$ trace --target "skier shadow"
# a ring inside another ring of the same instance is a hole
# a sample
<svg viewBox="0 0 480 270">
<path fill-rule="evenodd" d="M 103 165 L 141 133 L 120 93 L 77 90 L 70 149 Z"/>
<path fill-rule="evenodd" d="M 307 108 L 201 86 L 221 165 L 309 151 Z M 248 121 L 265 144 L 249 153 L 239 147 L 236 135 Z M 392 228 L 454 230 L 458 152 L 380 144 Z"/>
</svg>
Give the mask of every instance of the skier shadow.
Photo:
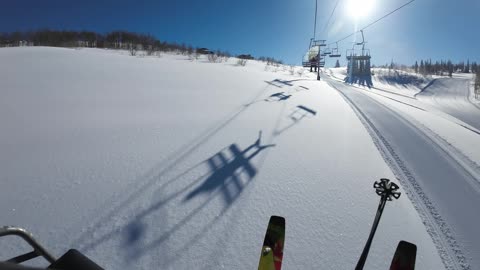
<svg viewBox="0 0 480 270">
<path fill-rule="evenodd" d="M 297 124 L 303 119 L 306 118 L 313 117 L 316 115 L 316 111 L 313 110 L 307 107 L 302 105 L 298 105 L 288 116 L 288 118 L 293 121 L 292 122 L 279 130 L 275 130 L 273 134 L 275 135 L 273 136 L 278 136 L 284 132 L 291 128 Z"/>
<path fill-rule="evenodd" d="M 284 101 L 290 98 L 293 95 L 288 95 L 283 92 L 279 92 L 271 95 L 267 98 L 264 100 L 267 102 L 277 102 Z"/>
<path fill-rule="evenodd" d="M 260 165 L 256 168 L 251 162 L 253 158 L 268 148 L 276 146 L 275 144 L 271 144 L 261 145 L 261 139 L 262 133 L 260 130 L 258 139 L 242 151 L 237 144 L 232 144 L 228 147 L 223 149 L 211 157 L 195 166 L 207 163 L 210 169 L 208 173 L 193 180 L 190 184 L 185 187 L 137 214 L 123 229 L 125 243 L 128 248 L 128 253 L 127 260 L 132 261 L 146 254 L 172 237 L 178 231 L 186 225 L 206 207 L 218 194 L 222 194 L 224 204 L 219 214 L 189 240 L 188 244 L 178 250 L 178 252 L 184 251 L 190 247 L 203 236 L 208 229 L 224 214 L 239 196 L 246 186 L 253 180 L 257 173 Z M 200 185 L 186 195 L 182 201 L 185 203 L 197 197 L 205 196 L 208 197 L 171 228 L 160 235 L 154 240 L 141 245 L 140 241 L 146 233 L 147 227 L 143 222 L 144 218 L 155 212 L 168 202 L 191 189 L 200 179 L 205 179 Z M 176 256 L 171 258 L 165 258 L 164 264 L 167 265 L 180 257 Z M 227 149 L 231 156 L 230 160 L 226 156 Z M 180 175 L 185 175 L 190 170 L 188 170 Z"/>
<path fill-rule="evenodd" d="M 231 144 L 228 148 L 232 157 L 229 161 L 223 151 L 217 153 L 207 160 L 211 173 L 209 177 L 199 186 L 185 197 L 183 201 L 188 201 L 195 197 L 205 193 L 211 193 L 216 190 L 220 189 L 222 192 L 224 200 L 226 205 L 231 204 L 242 191 L 245 185 L 254 178 L 257 173 L 257 169 L 250 162 L 254 157 L 267 148 L 276 146 L 275 144 L 261 145 L 261 137 L 262 133 L 260 130 L 258 139 L 252 144 L 243 150 L 240 150 L 237 144 Z M 245 171 L 246 179 L 241 179 L 240 174 Z"/>
</svg>

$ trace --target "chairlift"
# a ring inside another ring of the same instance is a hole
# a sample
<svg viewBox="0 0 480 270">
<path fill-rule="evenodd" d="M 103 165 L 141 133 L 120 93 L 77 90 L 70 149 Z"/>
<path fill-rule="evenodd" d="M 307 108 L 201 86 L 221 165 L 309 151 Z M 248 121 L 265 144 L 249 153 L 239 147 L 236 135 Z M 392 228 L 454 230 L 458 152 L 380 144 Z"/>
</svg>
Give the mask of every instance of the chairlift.
<svg viewBox="0 0 480 270">
<path fill-rule="evenodd" d="M 313 37 L 310 41 L 309 49 L 308 50 L 304 56 L 302 63 L 303 67 L 318 67 L 316 66 L 322 67 L 324 66 L 324 62 L 322 57 L 320 56 L 326 56 L 321 51 L 321 47 L 325 47 L 326 45 L 326 40 L 314 40 Z"/>
<path fill-rule="evenodd" d="M 339 51 L 338 44 L 338 42 L 336 42 L 336 47 L 331 49 L 331 55 L 330 53 L 329 57 L 336 58 L 341 57 L 341 55 Z"/>
<path fill-rule="evenodd" d="M 357 56 L 358 49 L 355 49 L 355 46 L 361 46 L 361 54 L 358 56 L 369 56 L 370 54 L 370 53 L 369 49 L 366 49 L 365 46 L 367 42 L 365 40 L 363 30 L 360 30 L 362 37 L 362 42 L 354 42 L 351 50 L 347 50 L 347 55 L 353 56 Z"/>
<path fill-rule="evenodd" d="M 331 55 L 331 53 L 332 53 L 330 48 L 327 47 L 321 54 L 323 56 Z"/>
<path fill-rule="evenodd" d="M 364 33 L 363 35 L 363 30 L 360 30 L 360 31 L 362 35 L 362 42 L 357 43 L 354 45 L 364 45 L 365 44 Z"/>
<path fill-rule="evenodd" d="M 325 66 L 325 53 L 322 54 L 322 47 L 326 46 L 326 40 L 316 40 L 315 36 L 316 32 L 317 13 L 318 1 L 316 1 L 315 10 L 315 16 L 313 36 L 310 41 L 309 48 L 303 59 L 302 63 L 303 67 L 309 67 L 311 72 L 313 67 L 317 73 L 317 80 L 320 80 L 320 68 Z"/>
</svg>

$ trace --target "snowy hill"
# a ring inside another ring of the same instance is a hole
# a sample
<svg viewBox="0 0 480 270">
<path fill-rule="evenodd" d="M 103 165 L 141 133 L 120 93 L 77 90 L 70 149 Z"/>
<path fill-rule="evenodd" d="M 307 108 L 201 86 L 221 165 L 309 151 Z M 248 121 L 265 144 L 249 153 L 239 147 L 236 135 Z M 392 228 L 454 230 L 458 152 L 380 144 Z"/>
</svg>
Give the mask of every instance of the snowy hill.
<svg viewBox="0 0 480 270">
<path fill-rule="evenodd" d="M 431 80 L 431 78 L 427 78 L 423 76 L 412 73 L 407 72 L 398 70 L 392 70 L 381 68 L 372 68 L 373 76 L 372 75 L 373 88 L 378 90 L 382 90 L 386 92 L 394 93 L 407 96 L 413 96 L 417 93 L 421 91 Z M 326 70 L 327 74 L 339 80 L 343 80 L 346 76 L 347 70 L 345 66 L 340 68 L 330 68 Z"/>
<path fill-rule="evenodd" d="M 386 90 L 378 87 L 368 88 L 340 83 L 333 72 L 328 72 L 332 79 L 325 77 L 330 85 L 338 90 L 353 107 L 376 143 L 390 167 L 404 185 L 404 188 L 411 191 L 409 197 L 414 204 L 437 247 L 447 269 L 467 269 L 480 264 L 480 238 L 477 231 L 480 221 L 477 217 L 471 215 L 480 203 L 480 148 L 476 147 L 480 142 L 478 123 L 480 116 L 480 108 L 472 96 L 472 75 L 454 74 L 453 78 L 437 77 L 432 79 L 414 95 L 405 90 L 411 87 L 415 87 L 415 83 L 404 85 L 393 85 L 392 89 Z"/>
<path fill-rule="evenodd" d="M 379 200 L 371 185 L 381 177 L 396 178 L 362 123 L 346 100 L 325 81 L 317 82 L 311 74 L 299 75 L 280 68 L 273 72 L 260 62 L 250 61 L 244 66 L 237 66 L 235 59 L 220 63 L 210 63 L 205 59 L 190 61 L 187 56 L 166 54 L 161 57 L 134 57 L 114 51 L 91 49 L 74 50 L 58 48 L 0 48 L 0 149 L 0 213 L 3 224 L 22 226 L 33 232 L 42 243 L 58 256 L 70 248 L 77 248 L 107 269 L 256 269 L 264 233 L 270 215 L 283 215 L 287 222 L 283 269 L 353 269 L 367 238 Z M 388 203 L 367 261 L 366 269 L 387 269 L 398 241 L 406 240 L 418 245 L 417 269 L 440 269 L 444 267 L 434 243 L 409 197 L 404 193 L 400 200 Z M 12 256 L 19 248 L 7 240 L 0 251 L 1 258 Z"/>
</svg>

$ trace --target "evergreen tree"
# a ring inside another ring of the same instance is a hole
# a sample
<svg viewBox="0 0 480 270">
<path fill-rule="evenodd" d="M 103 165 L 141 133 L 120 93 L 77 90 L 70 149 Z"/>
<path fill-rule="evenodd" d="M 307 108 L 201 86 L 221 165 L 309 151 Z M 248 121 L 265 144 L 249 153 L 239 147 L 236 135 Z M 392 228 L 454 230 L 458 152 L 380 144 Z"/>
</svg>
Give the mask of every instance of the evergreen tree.
<svg viewBox="0 0 480 270">
<path fill-rule="evenodd" d="M 473 73 L 477 73 L 478 69 L 478 66 L 476 62 L 472 62 L 471 68 L 472 72 Z"/>
<path fill-rule="evenodd" d="M 453 73 L 453 69 L 454 69 L 452 62 L 449 60 L 448 59 L 447 66 L 448 71 L 448 75 L 451 79 Z"/>
<path fill-rule="evenodd" d="M 415 63 L 414 67 L 415 73 L 417 73 L 418 75 L 419 69 L 418 61 L 415 61 Z"/>
<path fill-rule="evenodd" d="M 337 59 L 335 64 L 335 68 L 339 68 L 340 67 L 340 63 L 338 59 Z"/>
<path fill-rule="evenodd" d="M 477 70 L 476 74 L 475 87 L 475 98 L 477 98 L 478 99 L 480 95 L 480 70 Z"/>
</svg>

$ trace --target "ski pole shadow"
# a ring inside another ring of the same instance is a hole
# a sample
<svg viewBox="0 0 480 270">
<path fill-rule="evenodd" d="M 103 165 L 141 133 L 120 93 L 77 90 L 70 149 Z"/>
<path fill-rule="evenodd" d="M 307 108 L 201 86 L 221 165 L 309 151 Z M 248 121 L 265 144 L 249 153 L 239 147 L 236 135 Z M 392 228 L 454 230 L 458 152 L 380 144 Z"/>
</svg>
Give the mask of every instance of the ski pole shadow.
<svg viewBox="0 0 480 270">
<path fill-rule="evenodd" d="M 278 136 L 289 129 L 298 124 L 302 119 L 307 118 L 313 117 L 315 116 L 317 112 L 307 107 L 302 105 L 299 105 L 286 117 L 292 121 L 292 122 L 284 127 L 278 130 L 275 130 L 273 134 L 274 136 Z"/>
</svg>

